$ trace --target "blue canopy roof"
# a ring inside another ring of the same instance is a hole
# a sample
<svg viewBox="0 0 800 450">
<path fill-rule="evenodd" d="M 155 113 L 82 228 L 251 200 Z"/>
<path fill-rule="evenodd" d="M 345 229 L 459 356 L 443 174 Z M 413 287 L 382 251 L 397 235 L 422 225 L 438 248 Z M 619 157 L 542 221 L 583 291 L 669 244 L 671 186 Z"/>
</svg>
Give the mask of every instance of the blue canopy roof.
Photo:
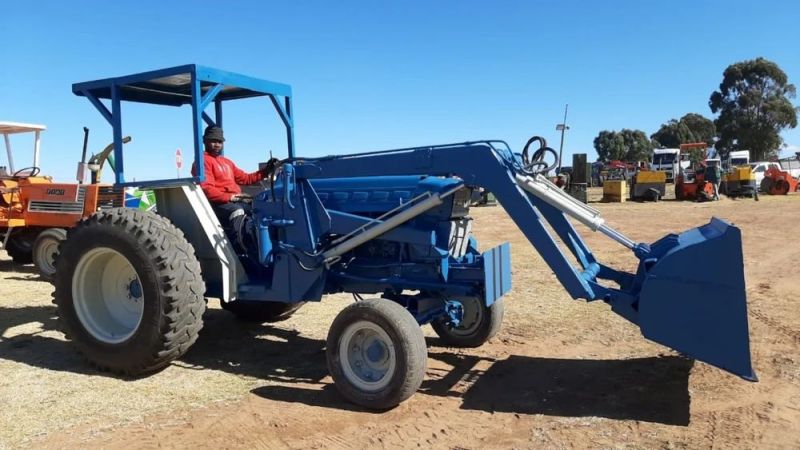
<svg viewBox="0 0 800 450">
<path fill-rule="evenodd" d="M 74 94 L 85 97 L 88 93 L 99 99 L 111 99 L 112 85 L 120 86 L 120 100 L 145 103 L 176 106 L 192 103 L 192 73 L 200 81 L 201 91 L 203 95 L 217 85 L 224 85 L 215 98 L 222 100 L 227 100 L 262 96 L 270 94 L 280 96 L 291 97 L 291 87 L 285 84 L 262 80 L 231 72 L 190 64 L 136 74 L 78 83 L 73 84 L 72 90 Z"/>
</svg>

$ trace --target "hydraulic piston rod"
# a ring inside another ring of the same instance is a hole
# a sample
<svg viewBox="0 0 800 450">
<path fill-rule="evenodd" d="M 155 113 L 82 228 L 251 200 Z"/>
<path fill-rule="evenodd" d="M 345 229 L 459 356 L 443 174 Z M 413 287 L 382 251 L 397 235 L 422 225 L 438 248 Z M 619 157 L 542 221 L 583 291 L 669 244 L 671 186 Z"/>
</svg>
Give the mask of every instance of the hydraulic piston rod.
<svg viewBox="0 0 800 450">
<path fill-rule="evenodd" d="M 632 250 L 636 247 L 636 243 L 631 240 L 621 233 L 605 224 L 599 211 L 580 202 L 541 175 L 533 177 L 516 174 L 517 184 L 525 190 L 546 202 L 552 206 L 564 212 L 585 225 L 594 231 L 599 231 L 624 246 Z"/>
</svg>

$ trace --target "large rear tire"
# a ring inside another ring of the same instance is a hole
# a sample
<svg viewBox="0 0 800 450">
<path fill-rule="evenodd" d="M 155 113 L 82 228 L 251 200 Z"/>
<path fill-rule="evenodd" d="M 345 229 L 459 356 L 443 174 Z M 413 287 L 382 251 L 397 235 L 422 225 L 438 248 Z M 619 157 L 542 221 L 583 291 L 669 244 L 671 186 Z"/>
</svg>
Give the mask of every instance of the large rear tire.
<svg viewBox="0 0 800 450">
<path fill-rule="evenodd" d="M 54 282 L 55 288 L 54 297 L 60 322 L 67 337 L 88 360 L 101 369 L 127 375 L 138 375 L 159 370 L 185 353 L 198 337 L 205 305 L 204 293 L 205 289 L 200 267 L 193 248 L 186 240 L 182 232 L 166 219 L 151 212 L 126 208 L 116 208 L 99 212 L 81 222 L 61 245 Z"/>
<path fill-rule="evenodd" d="M 37 237 L 33 244 L 32 255 L 33 262 L 38 270 L 41 277 L 46 280 L 51 281 L 56 273 L 55 261 L 60 243 L 67 239 L 67 230 L 60 228 L 50 228 L 41 232 Z"/>
<path fill-rule="evenodd" d="M 238 319 L 246 322 L 263 323 L 267 322 L 269 323 L 280 322 L 288 319 L 293 314 L 303 306 L 306 302 L 293 303 L 289 303 L 258 301 L 249 301 L 237 300 L 232 302 L 228 302 L 220 301 L 222 308 L 234 314 Z"/>
<path fill-rule="evenodd" d="M 460 300 L 464 311 L 463 318 L 458 327 L 452 327 L 444 317 L 433 321 L 430 325 L 443 342 L 453 347 L 472 348 L 481 346 L 498 332 L 501 326 L 504 313 L 504 304 L 502 298 L 495 301 L 492 305 L 487 307 L 482 299 L 474 298 Z"/>
<path fill-rule="evenodd" d="M 339 313 L 331 326 L 327 339 L 326 359 L 329 370 L 337 388 L 345 398 L 354 403 L 372 409 L 383 410 L 395 407 L 415 393 L 421 385 L 425 373 L 427 361 L 427 350 L 423 333 L 413 316 L 402 306 L 386 299 L 368 299 L 351 304 Z"/>
</svg>

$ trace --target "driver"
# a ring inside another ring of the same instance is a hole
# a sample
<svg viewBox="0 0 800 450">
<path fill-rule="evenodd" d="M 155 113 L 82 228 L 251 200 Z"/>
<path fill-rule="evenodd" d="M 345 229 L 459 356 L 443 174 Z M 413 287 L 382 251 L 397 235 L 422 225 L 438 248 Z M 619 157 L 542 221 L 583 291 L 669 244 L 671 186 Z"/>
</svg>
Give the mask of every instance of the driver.
<svg viewBox="0 0 800 450">
<path fill-rule="evenodd" d="M 231 160 L 221 155 L 225 141 L 222 127 L 211 125 L 206 128 L 203 136 L 204 150 L 203 160 L 205 179 L 200 185 L 210 203 L 222 226 L 233 241 L 238 253 L 247 253 L 248 248 L 253 249 L 255 243 L 254 232 L 247 224 L 250 220 L 251 205 L 252 197 L 242 192 L 240 186 L 254 184 L 269 176 L 274 162 L 270 161 L 264 169 L 251 173 L 247 173 L 238 168 Z M 192 175 L 197 176 L 196 166 L 192 166 Z M 245 240 L 251 240 L 250 245 L 246 245 Z"/>
</svg>

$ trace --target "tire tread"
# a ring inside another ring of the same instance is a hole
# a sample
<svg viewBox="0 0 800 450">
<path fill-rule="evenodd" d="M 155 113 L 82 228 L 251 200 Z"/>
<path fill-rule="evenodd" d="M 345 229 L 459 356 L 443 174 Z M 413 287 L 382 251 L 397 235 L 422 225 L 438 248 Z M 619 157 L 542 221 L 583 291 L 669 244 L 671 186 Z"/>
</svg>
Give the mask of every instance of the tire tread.
<svg viewBox="0 0 800 450">
<path fill-rule="evenodd" d="M 114 208 L 96 213 L 83 220 L 73 229 L 69 231 L 67 240 L 61 245 L 59 258 L 77 258 L 85 246 L 79 242 L 94 233 L 111 228 L 118 228 L 133 239 L 136 246 L 145 253 L 145 259 L 151 263 L 145 270 L 154 270 L 154 279 L 158 281 L 157 294 L 161 300 L 161 318 L 158 329 L 158 345 L 144 351 L 143 355 L 125 364 L 110 363 L 100 354 L 81 342 L 74 327 L 81 327 L 79 321 L 63 309 L 72 307 L 71 295 L 72 271 L 66 271 L 62 277 L 57 271 L 53 301 L 58 306 L 61 325 L 66 336 L 91 363 L 100 369 L 131 376 L 152 372 L 163 368 L 173 360 L 183 355 L 196 340 L 203 325 L 202 316 L 205 309 L 205 285 L 201 275 L 201 269 L 193 248 L 181 231 L 165 218 L 154 213 L 127 208 Z"/>
</svg>

